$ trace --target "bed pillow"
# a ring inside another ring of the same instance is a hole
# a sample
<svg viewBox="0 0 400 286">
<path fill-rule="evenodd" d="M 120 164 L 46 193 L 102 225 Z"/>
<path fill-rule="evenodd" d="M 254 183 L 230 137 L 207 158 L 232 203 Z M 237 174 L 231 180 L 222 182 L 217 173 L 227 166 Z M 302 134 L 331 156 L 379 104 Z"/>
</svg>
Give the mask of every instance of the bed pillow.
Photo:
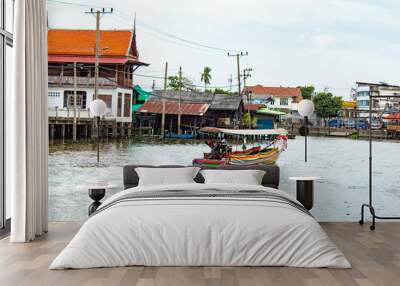
<svg viewBox="0 0 400 286">
<path fill-rule="evenodd" d="M 262 180 L 265 174 L 265 171 L 259 170 L 202 170 L 201 173 L 205 180 L 205 184 L 216 183 L 229 183 L 238 184 L 257 185 L 262 185 Z"/>
<path fill-rule="evenodd" d="M 138 175 L 139 179 L 138 186 L 161 185 L 174 184 L 178 184 L 195 183 L 194 179 L 199 172 L 200 168 L 196 167 L 172 168 L 153 168 L 139 167 L 134 169 Z"/>
</svg>

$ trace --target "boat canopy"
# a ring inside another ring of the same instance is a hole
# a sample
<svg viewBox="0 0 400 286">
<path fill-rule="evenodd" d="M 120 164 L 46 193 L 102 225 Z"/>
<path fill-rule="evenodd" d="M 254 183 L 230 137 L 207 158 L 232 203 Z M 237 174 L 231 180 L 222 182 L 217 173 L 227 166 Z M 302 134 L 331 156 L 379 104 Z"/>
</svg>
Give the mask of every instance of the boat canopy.
<svg viewBox="0 0 400 286">
<path fill-rule="evenodd" d="M 200 132 L 209 133 L 221 133 L 233 135 L 249 136 L 256 135 L 287 135 L 288 131 L 284 129 L 228 129 L 212 127 L 205 127 L 201 129 L 200 128 Z"/>
</svg>

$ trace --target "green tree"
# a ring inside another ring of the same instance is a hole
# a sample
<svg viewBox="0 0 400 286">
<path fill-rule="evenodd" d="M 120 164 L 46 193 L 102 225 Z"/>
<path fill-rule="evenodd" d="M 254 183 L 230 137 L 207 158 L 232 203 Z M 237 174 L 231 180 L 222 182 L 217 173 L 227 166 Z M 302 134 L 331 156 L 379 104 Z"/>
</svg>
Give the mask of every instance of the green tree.
<svg viewBox="0 0 400 286">
<path fill-rule="evenodd" d="M 338 112 L 341 110 L 342 104 L 342 98 L 337 96 L 333 96 L 333 94 L 329 92 L 319 92 L 313 99 L 313 100 L 318 117 L 319 115 L 324 121 L 326 126 L 327 121 L 329 118 L 337 116 Z"/>
<path fill-rule="evenodd" d="M 183 76 L 181 81 L 179 80 L 179 76 L 169 76 L 168 79 L 168 85 L 169 89 L 171 89 L 177 91 L 181 88 L 184 90 L 195 90 L 195 88 L 193 82 L 188 79 L 189 78 L 184 77 Z"/>
<path fill-rule="evenodd" d="M 204 82 L 205 87 L 205 91 L 207 89 L 207 85 L 210 84 L 211 78 L 212 80 L 211 73 L 211 68 L 206 66 L 205 68 L 204 66 L 203 72 L 201 74 L 201 81 Z"/>
<path fill-rule="evenodd" d="M 247 112 L 243 114 L 241 119 L 243 126 L 248 127 L 251 125 L 254 129 L 257 125 L 257 118 L 256 116 L 252 116 Z"/>
<path fill-rule="evenodd" d="M 311 99 L 313 94 L 315 90 L 315 87 L 311 85 L 307 85 L 309 86 L 299 86 L 300 90 L 301 90 L 302 96 L 305 99 Z"/>
<path fill-rule="evenodd" d="M 233 94 L 231 92 L 220 88 L 215 88 L 214 90 L 214 94 L 226 94 L 228 95 Z"/>
</svg>

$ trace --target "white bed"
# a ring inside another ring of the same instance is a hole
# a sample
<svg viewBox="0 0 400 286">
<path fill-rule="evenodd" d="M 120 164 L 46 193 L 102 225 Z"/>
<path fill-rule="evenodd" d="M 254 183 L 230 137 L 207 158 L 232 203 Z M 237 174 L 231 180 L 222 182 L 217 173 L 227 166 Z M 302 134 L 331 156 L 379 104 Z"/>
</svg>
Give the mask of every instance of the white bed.
<svg viewBox="0 0 400 286">
<path fill-rule="evenodd" d="M 86 221 L 76 235 L 68 245 L 51 264 L 50 269 L 108 267 L 135 265 L 156 266 L 277 266 L 351 268 L 350 264 L 313 217 L 292 204 L 273 199 L 229 196 L 224 197 L 212 196 L 193 197 L 185 196 L 138 198 L 126 200 L 120 199 L 134 195 L 177 190 L 202 193 L 231 192 L 261 191 L 270 196 L 275 196 L 296 201 L 285 193 L 276 189 L 252 185 L 224 184 L 203 184 L 193 183 L 159 186 L 145 186 L 128 189 L 111 197 L 104 202 L 97 213 Z"/>
</svg>

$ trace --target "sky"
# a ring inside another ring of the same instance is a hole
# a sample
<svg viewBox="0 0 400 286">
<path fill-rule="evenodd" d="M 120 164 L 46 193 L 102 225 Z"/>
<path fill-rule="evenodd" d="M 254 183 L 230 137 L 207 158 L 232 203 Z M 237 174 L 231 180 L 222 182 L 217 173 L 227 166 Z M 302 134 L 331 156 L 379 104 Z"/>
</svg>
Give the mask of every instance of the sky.
<svg viewBox="0 0 400 286">
<path fill-rule="evenodd" d="M 330 92 L 347 99 L 356 81 L 382 81 L 393 84 L 400 84 L 397 71 L 400 66 L 400 36 L 400 1 L 394 0 L 251 0 L 244 1 L 232 0 L 172 0 L 164 1 L 134 0 L 59 0 L 48 0 L 49 28 L 95 29 L 95 17 L 84 12 L 90 8 L 113 7 L 115 12 L 103 16 L 101 20 L 101 29 L 132 29 L 135 11 L 137 16 L 137 44 L 141 61 L 149 63 L 149 67 L 138 68 L 137 74 L 163 77 L 165 61 L 169 63 L 169 75 L 176 75 L 181 65 L 184 75 L 201 87 L 201 72 L 206 65 L 212 69 L 211 87 L 230 86 L 229 77 L 233 76 L 233 85 L 237 85 L 237 75 L 236 58 L 227 56 L 228 50 L 232 53 L 239 51 L 248 52 L 248 56 L 243 56 L 240 61 L 241 68 L 253 68 L 252 75 L 247 81 L 248 85 L 289 86 L 314 85 L 318 91 L 327 88 Z M 135 76 L 135 82 L 147 89 L 151 87 L 153 79 L 139 76 Z M 178 38 L 216 48 L 211 49 L 181 41 Z M 163 79 L 155 79 L 156 88 L 162 88 Z"/>
</svg>

